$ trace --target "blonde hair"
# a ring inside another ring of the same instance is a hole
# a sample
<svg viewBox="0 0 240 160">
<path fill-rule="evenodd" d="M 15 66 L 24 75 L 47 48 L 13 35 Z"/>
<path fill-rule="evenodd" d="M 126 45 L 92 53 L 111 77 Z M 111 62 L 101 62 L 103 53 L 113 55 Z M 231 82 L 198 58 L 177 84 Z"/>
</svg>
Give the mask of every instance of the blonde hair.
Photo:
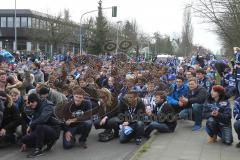
<svg viewBox="0 0 240 160">
<path fill-rule="evenodd" d="M 12 88 L 9 93 L 11 96 L 13 94 L 20 95 L 20 91 L 16 88 Z"/>
<path fill-rule="evenodd" d="M 113 98 L 111 92 L 106 88 L 101 88 L 99 91 L 100 95 L 103 95 L 107 97 L 107 101 L 105 101 L 106 105 L 111 106 L 112 104 L 112 100 Z"/>
</svg>

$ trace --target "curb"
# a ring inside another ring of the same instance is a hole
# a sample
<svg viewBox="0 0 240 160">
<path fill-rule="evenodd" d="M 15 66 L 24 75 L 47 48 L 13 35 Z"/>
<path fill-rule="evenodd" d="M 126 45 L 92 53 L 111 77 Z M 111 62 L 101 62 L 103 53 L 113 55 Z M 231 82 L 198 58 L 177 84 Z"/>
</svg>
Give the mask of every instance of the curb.
<svg viewBox="0 0 240 160">
<path fill-rule="evenodd" d="M 142 145 L 133 153 L 131 157 L 129 157 L 129 160 L 137 160 L 145 153 L 150 149 L 153 142 L 156 138 L 157 136 L 157 132 L 155 131 L 147 141 Z"/>
</svg>

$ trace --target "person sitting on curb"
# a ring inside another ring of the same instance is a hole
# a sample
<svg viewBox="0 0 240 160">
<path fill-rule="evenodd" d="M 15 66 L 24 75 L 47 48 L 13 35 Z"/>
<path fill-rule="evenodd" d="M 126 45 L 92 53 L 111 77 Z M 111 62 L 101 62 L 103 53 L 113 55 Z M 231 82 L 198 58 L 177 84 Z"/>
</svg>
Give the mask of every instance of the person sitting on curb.
<svg viewBox="0 0 240 160">
<path fill-rule="evenodd" d="M 120 139 L 120 143 L 126 143 L 130 141 L 131 139 L 135 138 L 136 145 L 140 145 L 141 143 L 141 137 L 143 136 L 144 132 L 144 125 L 143 121 L 136 119 L 133 118 L 136 116 L 137 116 L 142 113 L 145 113 L 145 106 L 141 99 L 139 97 L 136 91 L 128 91 L 126 96 L 126 100 L 124 97 L 118 104 L 118 113 L 120 114 L 127 115 L 129 116 L 126 116 L 131 118 L 124 119 L 120 126 L 120 134 L 119 132 Z"/>
<path fill-rule="evenodd" d="M 149 116 L 153 116 L 153 117 L 158 119 L 156 120 L 155 120 L 148 125 L 145 130 L 145 137 L 148 138 L 149 138 L 151 133 L 155 128 L 158 132 L 163 133 L 169 133 L 174 132 L 175 129 L 177 125 L 177 119 L 175 116 L 175 112 L 173 108 L 168 104 L 167 103 L 165 93 L 161 91 L 158 91 L 155 96 L 156 100 L 155 98 L 156 105 L 152 112 L 151 110 L 149 110 L 146 111 Z"/>
<path fill-rule="evenodd" d="M 188 97 L 181 97 L 180 100 L 185 105 L 181 107 L 185 108 L 179 113 L 179 118 L 182 119 L 187 119 L 194 120 L 195 122 L 194 126 L 192 128 L 193 131 L 197 131 L 201 129 L 202 123 L 202 115 L 203 105 L 207 97 L 207 93 L 206 89 L 198 85 L 197 80 L 196 78 L 192 78 L 188 80 L 189 86 L 189 88 Z"/>
<path fill-rule="evenodd" d="M 230 102 L 229 102 L 225 92 L 225 90 L 222 86 L 218 85 L 214 85 L 216 86 L 213 86 L 211 91 L 211 95 L 208 100 L 207 105 L 204 112 L 208 118 L 206 124 L 206 131 L 209 136 L 209 140 L 208 141 L 209 143 L 213 143 L 217 141 L 217 136 L 219 136 L 224 144 L 231 145 L 233 141 L 232 128 L 231 117 L 232 119 L 232 111 L 230 106 Z"/>
<path fill-rule="evenodd" d="M 177 76 L 176 80 L 176 84 L 173 84 L 171 88 L 171 93 L 167 96 L 167 100 L 168 104 L 169 104 L 177 111 L 175 112 L 180 112 L 182 109 L 183 103 L 180 101 L 180 97 L 185 96 L 183 97 L 187 97 L 188 92 L 188 88 L 184 83 L 184 77 L 181 76 Z"/>
<path fill-rule="evenodd" d="M 80 88 L 76 88 L 73 92 L 73 100 L 68 103 L 64 106 L 62 115 L 66 121 L 64 126 L 63 143 L 63 148 L 66 149 L 71 149 L 75 144 L 75 137 L 77 134 L 81 134 L 81 137 L 78 139 L 79 145 L 85 149 L 88 147 L 87 146 L 86 142 L 92 127 L 92 122 L 90 119 L 82 121 L 80 121 L 81 116 L 88 111 L 90 111 L 92 108 L 90 101 L 86 100 L 84 100 L 84 96 L 85 92 Z"/>
</svg>

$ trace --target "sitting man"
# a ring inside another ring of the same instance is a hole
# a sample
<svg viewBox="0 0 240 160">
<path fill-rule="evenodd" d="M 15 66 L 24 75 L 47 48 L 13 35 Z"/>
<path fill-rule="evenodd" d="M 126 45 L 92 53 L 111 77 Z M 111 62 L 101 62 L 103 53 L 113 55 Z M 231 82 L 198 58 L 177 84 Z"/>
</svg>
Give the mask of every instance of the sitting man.
<svg viewBox="0 0 240 160">
<path fill-rule="evenodd" d="M 132 138 L 135 138 L 136 144 L 137 145 L 141 144 L 141 137 L 143 136 L 144 132 L 144 123 L 141 121 L 133 118 L 141 113 L 145 113 L 145 106 L 141 99 L 139 97 L 136 91 L 129 91 L 126 96 L 126 98 L 124 98 L 119 102 L 118 107 L 119 110 L 118 113 L 124 115 L 124 119 L 119 118 L 124 121 L 123 122 L 120 126 L 120 143 L 125 143 L 129 142 Z"/>
<path fill-rule="evenodd" d="M 195 123 L 192 129 L 194 131 L 200 130 L 201 128 L 202 118 L 203 104 L 205 101 L 207 96 L 207 92 L 206 89 L 197 84 L 197 80 L 196 78 L 192 78 L 190 79 L 189 80 L 189 88 L 188 97 L 181 97 L 180 100 L 182 104 L 181 107 L 184 109 L 179 113 L 179 117 L 182 119 L 190 119 L 190 120 L 194 119 Z M 193 114 L 193 119 L 192 117 Z"/>
<path fill-rule="evenodd" d="M 188 92 L 188 88 L 184 83 L 184 77 L 180 76 L 177 76 L 176 80 L 176 84 L 173 84 L 171 87 L 171 93 L 167 97 L 167 101 L 169 105 L 173 106 L 176 112 L 179 112 L 182 108 L 179 106 L 183 106 L 182 102 L 180 101 L 180 97 L 185 96 L 183 97 L 187 97 Z"/>
<path fill-rule="evenodd" d="M 91 117 L 87 120 L 82 121 L 80 118 L 88 111 L 91 111 L 92 107 L 90 101 L 86 100 L 84 100 L 84 94 L 85 92 L 80 88 L 76 88 L 73 92 L 73 100 L 66 104 L 63 109 L 63 113 L 62 113 L 65 120 L 66 120 L 64 128 L 63 141 L 63 145 L 64 149 L 69 149 L 73 147 L 75 143 L 75 135 L 77 134 L 81 134 L 81 136 L 78 140 L 79 143 L 81 147 L 86 148 L 87 148 L 87 146 L 86 142 L 89 134 L 91 130 L 92 124 Z"/>
<path fill-rule="evenodd" d="M 153 130 L 155 129 L 162 133 L 167 133 L 174 132 L 175 129 L 177 124 L 177 118 L 175 117 L 175 113 L 173 108 L 166 102 L 166 97 L 164 93 L 165 92 L 157 92 L 155 96 L 156 107 L 152 110 L 154 111 L 148 110 L 146 111 L 149 116 L 154 116 L 154 121 L 149 124 L 145 130 L 145 137 L 149 138 L 150 135 Z M 159 119 L 155 120 L 157 118 Z M 162 117 L 157 117 L 160 116 Z"/>
</svg>

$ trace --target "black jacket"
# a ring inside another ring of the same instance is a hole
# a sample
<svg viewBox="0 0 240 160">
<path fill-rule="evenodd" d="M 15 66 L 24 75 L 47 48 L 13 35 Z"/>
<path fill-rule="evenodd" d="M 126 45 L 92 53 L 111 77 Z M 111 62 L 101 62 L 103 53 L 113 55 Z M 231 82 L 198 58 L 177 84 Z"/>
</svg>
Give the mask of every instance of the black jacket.
<svg viewBox="0 0 240 160">
<path fill-rule="evenodd" d="M 188 105 L 190 108 L 192 104 L 197 104 L 195 103 L 200 104 L 204 104 L 205 100 L 206 102 L 207 94 L 207 90 L 204 88 L 200 86 L 199 86 L 193 91 L 189 90 L 188 93 Z"/>
<path fill-rule="evenodd" d="M 14 133 L 16 128 L 20 125 L 21 121 L 20 120 L 20 113 L 16 106 L 14 105 L 10 106 L 12 107 L 6 107 L 6 105 L 3 112 L 3 116 L 2 125 L 1 124 L 0 128 L 3 128 L 8 132 Z"/>
<path fill-rule="evenodd" d="M 43 124 L 55 127 L 55 126 L 59 126 L 61 125 L 60 121 L 58 121 L 54 113 L 54 107 L 55 107 L 53 103 L 45 99 L 40 102 L 40 103 L 37 107 L 32 114 L 32 118 L 30 124 L 30 128 L 33 129 L 38 125 L 42 125 Z"/>
<path fill-rule="evenodd" d="M 136 106 L 129 106 L 131 105 L 127 102 L 128 101 L 124 99 L 120 100 L 117 106 L 118 110 L 118 114 L 123 114 L 127 115 L 127 114 L 131 115 L 132 118 L 133 116 L 138 114 L 145 113 L 145 105 L 140 98 L 138 98 Z M 129 121 L 133 121 L 132 122 L 136 120 L 132 119 Z"/>
<path fill-rule="evenodd" d="M 169 119 L 166 118 L 163 122 L 159 122 L 161 123 L 165 123 L 168 126 L 170 131 L 173 132 L 174 132 L 175 129 L 177 125 L 177 119 L 175 117 L 175 111 L 173 107 L 165 102 L 164 103 L 160 103 L 156 104 L 156 105 L 153 110 L 153 114 L 158 116 L 160 115 L 169 117 Z M 160 117 L 159 117 L 160 119 L 162 118 Z"/>
<path fill-rule="evenodd" d="M 77 111 L 81 111 L 84 113 L 82 114 L 87 114 L 89 110 L 90 111 L 92 109 L 92 105 L 91 105 L 90 101 L 86 100 L 83 100 L 81 104 L 79 106 L 75 105 L 74 101 L 72 101 L 68 103 L 64 106 L 63 112 L 62 115 L 63 113 L 63 118 L 67 121 L 69 119 L 75 118 L 74 117 L 74 113 L 79 112 Z M 81 117 L 85 116 L 84 115 L 80 115 L 80 117 L 75 117 L 79 119 L 79 121 L 75 122 L 70 124 L 70 126 L 64 125 L 63 131 L 64 129 L 65 131 L 69 128 L 71 128 L 77 126 L 80 122 L 81 124 Z M 87 118 L 90 119 L 91 119 L 91 117 Z"/>
</svg>

